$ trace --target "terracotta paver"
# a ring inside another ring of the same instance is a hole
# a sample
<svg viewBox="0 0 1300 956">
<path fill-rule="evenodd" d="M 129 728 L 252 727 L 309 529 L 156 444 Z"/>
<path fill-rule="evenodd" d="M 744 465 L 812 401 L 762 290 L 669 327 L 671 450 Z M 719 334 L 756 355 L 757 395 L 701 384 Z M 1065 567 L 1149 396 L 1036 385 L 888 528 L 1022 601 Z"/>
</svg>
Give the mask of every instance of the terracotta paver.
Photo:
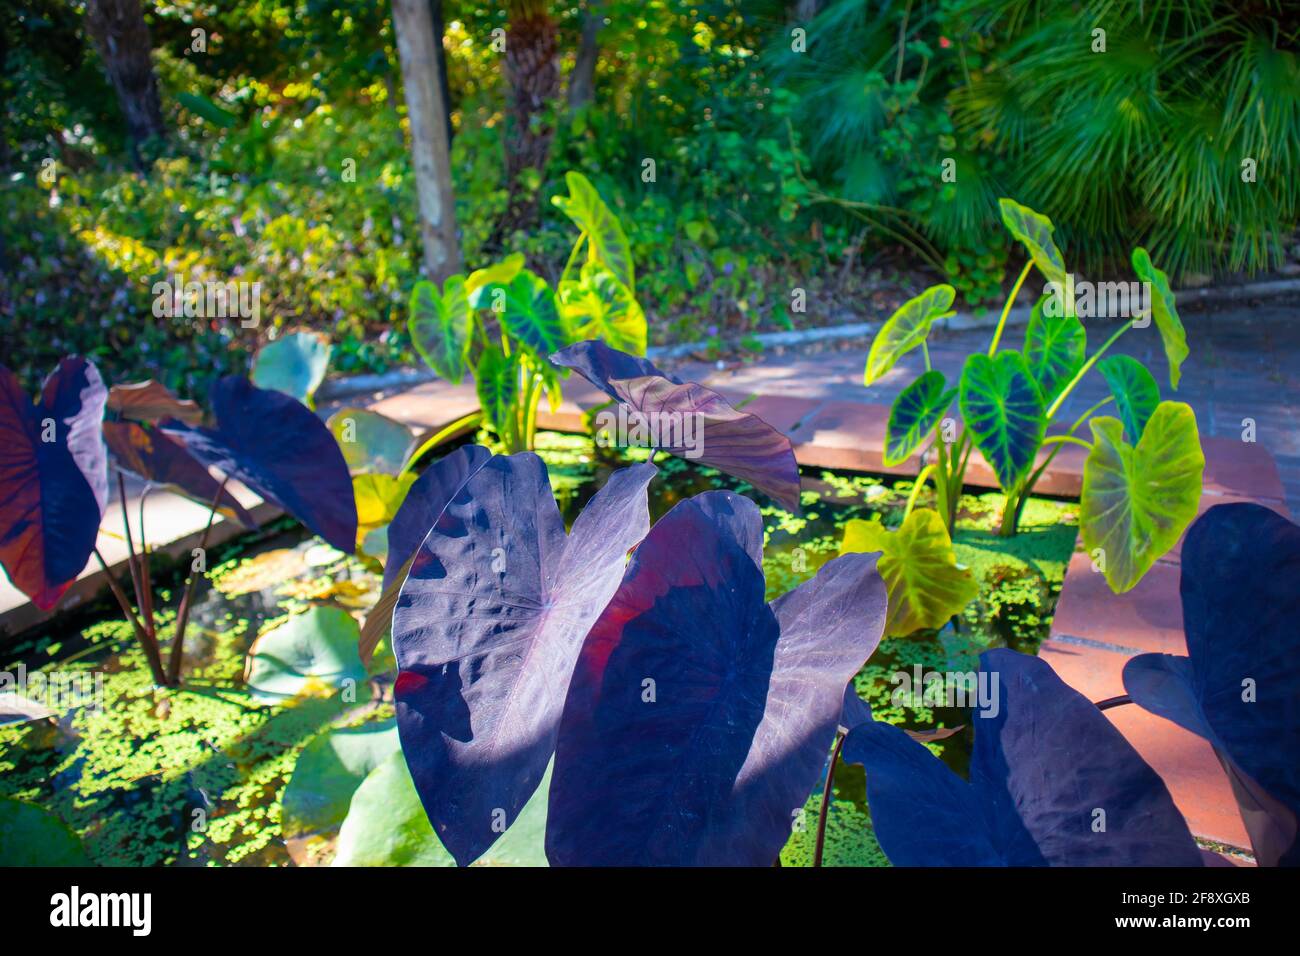
<svg viewBox="0 0 1300 956">
<path fill-rule="evenodd" d="M 914 476 L 919 470 L 918 456 L 914 455 L 901 465 L 888 467 L 884 466 L 883 455 L 889 410 L 887 406 L 845 401 L 826 401 L 801 422 L 795 442 L 795 456 L 801 464 L 820 467 Z"/>
<path fill-rule="evenodd" d="M 1181 602 L 1178 589 L 1180 570 L 1176 564 L 1158 561 L 1132 590 L 1118 595 L 1112 592 L 1103 574 L 1094 570 L 1091 557 L 1080 549 L 1071 556 L 1052 626 L 1052 637 L 1110 647 L 1114 652 L 1128 654 L 1146 652 L 1185 654 Z"/>
</svg>

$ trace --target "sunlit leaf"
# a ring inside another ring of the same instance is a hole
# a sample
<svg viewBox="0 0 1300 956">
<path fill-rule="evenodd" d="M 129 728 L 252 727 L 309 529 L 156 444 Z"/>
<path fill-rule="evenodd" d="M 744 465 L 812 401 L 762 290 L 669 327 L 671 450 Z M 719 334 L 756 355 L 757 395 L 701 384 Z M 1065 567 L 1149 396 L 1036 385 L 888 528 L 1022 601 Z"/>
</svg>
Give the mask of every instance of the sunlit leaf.
<svg viewBox="0 0 1300 956">
<path fill-rule="evenodd" d="M 580 280 L 564 282 L 558 291 L 559 308 L 570 330 L 569 338 L 581 340 L 594 339 L 603 340 L 616 349 L 636 355 L 644 355 L 647 343 L 647 327 L 644 313 L 629 289 L 601 265 L 589 262 L 582 268 Z"/>
<path fill-rule="evenodd" d="M 354 407 L 344 407 L 333 413 L 326 423 L 339 445 L 351 473 L 355 474 L 368 472 L 388 474 L 395 474 L 401 471 L 414 445 L 414 437 L 407 426 L 376 412 Z"/>
<path fill-rule="evenodd" d="M 864 373 L 864 385 L 870 386 L 891 370 L 902 356 L 925 341 L 933 322 L 950 314 L 956 291 L 952 286 L 944 284 L 932 287 L 899 307 L 881 328 L 872 342 Z"/>
<path fill-rule="evenodd" d="M 554 205 L 567 215 L 588 238 L 588 261 L 599 263 L 607 268 L 635 295 L 635 282 L 633 262 L 630 244 L 617 217 L 612 213 L 588 179 L 577 171 L 568 171 L 565 177 L 569 192 L 568 196 L 557 195 L 551 199 Z"/>
<path fill-rule="evenodd" d="M 1063 257 L 1053 238 L 1054 227 L 1049 218 L 1008 198 L 1000 198 L 999 203 L 1002 220 L 1014 237 L 1023 244 L 1041 274 L 1050 282 L 1058 283 L 1063 289 L 1067 281 Z"/>
<path fill-rule="evenodd" d="M 851 520 L 846 524 L 840 554 L 882 552 L 878 568 L 888 590 L 889 612 L 885 630 L 886 636 L 905 635 L 922 628 L 937 629 L 979 595 L 979 584 L 968 569 L 958 567 L 949 533 L 940 515 L 930 509 L 914 509 L 897 530 L 887 530 L 878 518 Z"/>
<path fill-rule="evenodd" d="M 164 418 L 173 418 L 192 424 L 200 423 L 203 411 L 192 401 L 178 399 L 170 390 L 155 380 L 150 379 L 143 382 L 112 386 L 109 390 L 106 408 L 107 412 L 118 417 L 140 422 L 155 423 Z"/>
<path fill-rule="evenodd" d="M 540 781 L 553 752 L 568 678 L 585 634 L 617 588 L 628 551 L 641 540 L 649 526 L 645 487 L 656 471 L 650 464 L 617 470 L 581 512 L 567 536 L 543 462 L 533 453 L 491 458 L 469 478 L 424 539 L 406 577 L 392 623 L 393 647 L 401 670 L 394 689 L 403 749 L 431 820 L 444 845 L 463 866 L 480 857 L 519 814 Z"/>
<path fill-rule="evenodd" d="M 1184 403 L 1162 402 L 1151 416 L 1136 447 L 1124 442 L 1122 421 L 1103 415 L 1090 420 L 1094 443 L 1084 465 L 1080 512 L 1081 534 L 1086 549 L 1095 555 L 1111 588 L 1118 594 L 1132 588 L 1161 555 L 1170 550 L 1196 515 L 1201 493 L 1204 464 L 1194 412 Z"/>
<path fill-rule="evenodd" d="M 464 276 L 455 275 L 448 278 L 441 293 L 433 283 L 426 281 L 417 282 L 412 290 L 407 328 L 413 344 L 423 360 L 440 377 L 455 384 L 460 383 L 466 370 L 473 320 Z"/>
<path fill-rule="evenodd" d="M 1113 395 L 1118 413 L 1130 444 L 1135 444 L 1140 440 L 1147 422 L 1160 402 L 1159 388 L 1154 378 L 1140 361 L 1125 355 L 1116 355 L 1103 358 L 1097 366 Z"/>
<path fill-rule="evenodd" d="M 388 719 L 355 727 L 327 729 L 312 738 L 297 758 L 292 775 L 281 798 L 281 829 L 285 837 L 328 830 L 341 824 L 347 815 L 353 794 L 370 772 L 391 755 L 401 751 L 395 719 Z"/>
</svg>

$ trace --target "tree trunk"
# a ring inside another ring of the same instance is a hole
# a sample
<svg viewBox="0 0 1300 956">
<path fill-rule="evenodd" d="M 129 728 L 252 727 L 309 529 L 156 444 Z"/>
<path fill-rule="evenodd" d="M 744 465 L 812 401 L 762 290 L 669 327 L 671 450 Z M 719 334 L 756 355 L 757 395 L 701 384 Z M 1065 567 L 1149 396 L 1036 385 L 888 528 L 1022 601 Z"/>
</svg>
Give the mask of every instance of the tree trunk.
<svg viewBox="0 0 1300 956">
<path fill-rule="evenodd" d="M 446 58 L 443 46 L 443 39 L 445 31 L 442 4 L 442 0 L 429 0 L 429 5 L 436 51 L 438 58 L 438 70 L 447 137 L 449 147 L 454 139 L 454 132 L 451 117 L 452 107 Z"/>
<path fill-rule="evenodd" d="M 499 248 L 510 234 L 535 222 L 538 198 L 521 183 L 521 173 L 530 168 L 540 172 L 544 171 L 554 131 L 544 113 L 559 93 L 556 30 L 545 3 L 538 0 L 510 0 L 505 56 L 506 77 L 509 85 L 505 139 L 505 155 L 508 196 L 507 209 L 495 229 L 489 245 Z"/>
<path fill-rule="evenodd" d="M 393 21 L 402 72 L 419 206 L 425 267 L 429 278 L 440 283 L 463 268 L 456 222 L 444 102 L 438 72 L 441 41 L 434 36 L 429 0 L 392 0 Z"/>
<path fill-rule="evenodd" d="M 568 102 L 571 109 L 577 109 L 591 102 L 594 98 L 595 69 L 599 58 L 598 34 L 603 24 L 603 15 L 602 4 L 597 0 L 591 0 L 585 6 L 585 11 L 580 45 L 569 81 Z"/>
<path fill-rule="evenodd" d="M 161 138 L 164 134 L 158 89 L 151 59 L 151 41 L 139 0 L 87 0 L 84 25 L 92 38 L 116 92 L 134 150 L 153 137 Z"/>
</svg>

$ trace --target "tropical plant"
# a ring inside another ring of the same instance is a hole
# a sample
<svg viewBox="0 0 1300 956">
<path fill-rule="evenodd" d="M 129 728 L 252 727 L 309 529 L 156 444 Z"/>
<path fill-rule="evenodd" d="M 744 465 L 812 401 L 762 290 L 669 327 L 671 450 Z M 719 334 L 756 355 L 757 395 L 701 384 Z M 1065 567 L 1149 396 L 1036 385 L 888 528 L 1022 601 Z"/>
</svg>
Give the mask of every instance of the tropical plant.
<svg viewBox="0 0 1300 956">
<path fill-rule="evenodd" d="M 440 290 L 430 281 L 417 282 L 411 294 L 408 330 L 418 352 L 431 369 L 450 382 L 459 383 L 467 370 L 475 377 L 483 422 L 508 453 L 533 448 L 537 410 L 544 392 L 555 409 L 560 401 L 560 376 L 546 356 L 578 340 L 602 337 L 639 355 L 645 353 L 647 332 L 644 313 L 636 301 L 634 268 L 628 242 L 620 223 L 585 177 L 572 171 L 566 175 L 570 195 L 554 197 L 554 202 L 580 230 L 555 289 L 525 266 L 521 252 L 470 274 L 449 276 Z M 579 265 L 578 256 L 586 248 L 585 262 Z"/>
<path fill-rule="evenodd" d="M 1029 255 L 1005 304 L 987 351 L 967 357 L 958 385 L 951 388 L 942 372 L 930 366 L 927 338 L 933 322 L 948 315 L 955 295 L 950 285 L 935 286 L 901 306 L 876 334 L 865 365 L 864 382 L 869 387 L 887 374 L 904 354 L 920 346 L 926 370 L 900 392 L 891 407 L 886 436 L 885 464 L 902 465 L 932 437 L 935 460 L 923 465 L 916 481 L 934 483 L 939 511 L 950 531 L 954 527 L 970 454 L 978 448 L 1006 496 L 1000 532 L 1013 536 L 1028 497 L 1065 442 L 1087 447 L 1081 510 L 1082 536 L 1115 591 L 1129 590 L 1159 556 L 1171 548 L 1196 513 L 1204 464 L 1193 411 L 1183 403 L 1162 400 L 1154 376 L 1138 361 L 1126 356 L 1102 357 L 1129 329 L 1156 326 L 1168 362 L 1171 386 L 1176 389 L 1189 348 L 1167 279 L 1140 247 L 1131 258 L 1149 306 L 1124 322 L 1091 356 L 1086 356 L 1087 335 L 1076 309 L 1073 281 L 1053 238 L 1049 219 L 1011 200 L 1002 199 L 1003 222 Z M 1034 268 L 1045 278 L 1048 291 L 1033 308 L 1021 350 L 999 349 L 1004 328 L 1018 292 Z M 1072 391 L 1095 365 L 1113 393 L 1059 433 L 1047 433 Z M 956 398 L 965 424 L 959 433 L 947 413 Z M 1113 401 L 1121 418 L 1094 416 L 1099 409 Z M 1086 422 L 1092 427 L 1092 443 L 1075 434 Z"/>
<path fill-rule="evenodd" d="M 754 503 L 730 492 L 709 492 L 682 502 L 650 529 L 645 490 L 656 469 L 647 463 L 616 471 L 566 534 L 544 467 L 533 455 L 490 458 L 469 478 L 419 544 L 393 618 L 393 642 L 400 669 L 395 691 L 403 751 L 434 831 L 459 863 L 468 864 L 487 851 L 530 801 L 554 756 L 546 828 L 546 856 L 554 863 L 772 863 L 815 784 L 839 722 L 845 686 L 878 644 L 884 623 L 885 593 L 871 556 L 850 554 L 826 565 L 813 580 L 769 605 L 764 600 L 761 517 Z"/>
<path fill-rule="evenodd" d="M 214 424 L 204 428 L 200 409 L 153 381 L 106 388 L 93 363 L 70 356 L 47 379 L 39 403 L 29 403 L 15 375 L 0 366 L 0 429 L 6 449 L 1 459 L 0 561 L 13 583 L 42 609 L 54 608 L 93 554 L 107 577 L 111 591 L 143 647 L 155 683 L 163 687 L 179 682 L 189 613 L 198 577 L 206 570 L 206 544 L 218 512 L 252 529 L 254 522 L 226 485 L 231 478 L 294 516 L 339 549 L 350 553 L 355 547 L 357 517 L 346 465 L 336 442 L 322 422 L 297 399 L 232 376 L 218 380 L 210 395 Z M 209 507 L 209 515 L 191 566 L 174 625 L 169 656 L 164 663 L 155 611 L 150 554 L 144 522 L 146 496 L 151 487 L 166 487 Z M 117 583 L 96 543 L 109 496 L 108 459 L 112 455 L 136 608 Z M 135 474 L 147 484 L 139 499 L 140 550 L 136 551 L 124 475 Z M 220 482 L 208 471 L 212 466 L 223 472 Z"/>
<path fill-rule="evenodd" d="M 1092 704 L 1065 684 L 1045 661 L 1000 648 L 981 656 L 980 705 L 971 715 L 976 731 L 968 781 L 961 779 L 905 732 L 872 719 L 864 703 L 846 697 L 843 759 L 864 765 L 873 829 L 890 860 L 897 865 L 1029 866 L 1036 865 L 1200 865 L 1199 852 L 1164 783 L 1100 711 L 1134 702 L 1210 742 L 1229 778 L 1259 865 L 1297 865 L 1300 786 L 1293 754 L 1300 748 L 1300 676 L 1297 672 L 1294 621 L 1300 610 L 1300 527 L 1256 503 L 1216 505 L 1192 525 L 1183 549 L 1181 591 L 1189 656 L 1149 653 L 1130 658 L 1122 671 L 1128 695 Z"/>
</svg>

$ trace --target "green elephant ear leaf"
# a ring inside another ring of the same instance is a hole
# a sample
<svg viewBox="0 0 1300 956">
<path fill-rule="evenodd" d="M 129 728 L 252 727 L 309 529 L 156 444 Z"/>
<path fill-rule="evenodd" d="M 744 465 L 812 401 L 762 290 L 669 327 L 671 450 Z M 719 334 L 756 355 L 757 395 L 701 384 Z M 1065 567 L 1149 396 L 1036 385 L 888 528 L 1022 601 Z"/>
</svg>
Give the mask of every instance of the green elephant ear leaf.
<svg viewBox="0 0 1300 956">
<path fill-rule="evenodd" d="M 840 553 L 882 551 L 877 567 L 886 585 L 888 600 L 885 636 L 903 636 L 923 628 L 932 629 L 941 627 L 979 594 L 979 585 L 970 571 L 957 565 L 949 533 L 939 513 L 928 509 L 914 509 L 894 532 L 884 528 L 879 519 L 853 519 L 846 525 Z"/>
<path fill-rule="evenodd" d="M 1086 345 L 1086 333 L 1080 320 L 1074 315 L 1051 316 L 1044 312 L 1044 298 L 1034 306 L 1026 332 L 1023 354 L 1031 375 L 1037 383 L 1044 403 L 1049 405 L 1084 365 Z"/>
<path fill-rule="evenodd" d="M 525 260 L 523 253 L 516 252 L 509 255 L 499 262 L 471 273 L 465 281 L 466 292 L 472 308 L 482 308 L 488 305 L 484 300 L 484 290 L 494 286 L 504 286 L 512 282 L 524 268 Z"/>
<path fill-rule="evenodd" d="M 511 426 L 510 418 L 518 389 L 518 368 L 514 357 L 506 357 L 498 347 L 492 346 L 485 349 L 479 359 L 475 377 L 477 393 L 484 418 L 491 430 L 504 440 L 509 435 Z"/>
<path fill-rule="evenodd" d="M 887 426 L 884 464 L 889 467 L 900 465 L 924 442 L 951 404 L 958 389 L 948 389 L 943 372 L 933 369 L 924 373 L 902 391 L 892 405 Z"/>
<path fill-rule="evenodd" d="M 1181 364 L 1189 355 L 1185 331 L 1175 306 L 1175 300 L 1166 274 L 1154 266 L 1146 250 L 1140 247 L 1132 252 L 1132 264 L 1140 280 L 1149 286 L 1151 312 L 1161 337 L 1169 367 L 1171 385 L 1176 391 L 1181 375 Z"/>
<path fill-rule="evenodd" d="M 431 370 L 450 383 L 459 384 L 463 377 L 472 333 L 472 314 L 466 290 L 466 280 L 462 275 L 448 277 L 441 295 L 431 281 L 418 281 L 411 294 L 408 325 L 408 332 L 417 351 Z"/>
<path fill-rule="evenodd" d="M 554 293 L 544 279 L 525 269 L 507 285 L 499 287 L 504 290 L 504 308 L 501 315 L 502 323 L 511 336 L 528 347 L 536 355 L 545 357 L 569 344 L 568 330 L 557 308 Z"/>
<path fill-rule="evenodd" d="M 387 555 L 387 539 L 386 530 L 404 501 L 411 486 L 419 476 L 408 472 L 397 476 L 367 473 L 354 476 L 352 480 L 358 520 L 357 543 L 358 550 L 381 561 L 385 560 Z"/>
<path fill-rule="evenodd" d="M 1200 445 L 1195 415 L 1187 404 L 1162 401 L 1151 416 L 1136 447 L 1124 443 L 1122 421 L 1105 415 L 1089 421 L 1095 441 L 1084 466 L 1080 513 L 1082 540 L 1114 592 L 1122 593 L 1132 588 L 1160 556 L 1169 551 L 1197 514 L 1205 462 Z"/>
<path fill-rule="evenodd" d="M 354 794 L 339 834 L 338 851 L 332 866 L 456 866 L 455 861 L 436 836 L 422 805 L 403 755 L 400 751 L 388 757 L 371 770 Z M 504 834 L 475 864 L 481 866 L 547 866 L 544 839 L 551 771 L 549 767 L 537 789 Z"/>
<path fill-rule="evenodd" d="M 925 341 L 932 323 L 936 320 L 950 314 L 950 309 L 955 299 L 955 290 L 951 285 L 942 284 L 930 288 L 918 296 L 904 303 L 886 322 L 877 334 L 870 349 L 864 373 L 864 385 L 870 386 L 888 372 L 902 356 Z"/>
<path fill-rule="evenodd" d="M 313 407 L 312 397 L 326 374 L 332 350 L 328 337 L 322 333 L 301 331 L 287 334 L 263 346 L 254 357 L 250 378 L 255 386 L 288 394 L 309 407 Z"/>
<path fill-rule="evenodd" d="M 558 291 L 559 308 L 574 340 L 602 339 L 611 347 L 640 357 L 646 353 L 648 331 L 644 312 L 628 288 L 611 272 L 599 263 L 584 264 L 578 281 L 566 280 Z"/>
<path fill-rule="evenodd" d="M 1135 444 L 1140 440 L 1148 422 L 1161 400 L 1157 381 L 1141 362 L 1127 355 L 1116 355 L 1104 358 L 1098 363 L 1098 367 L 1113 396 L 1129 442 Z"/>
<path fill-rule="evenodd" d="M 572 171 L 565 174 L 570 196 L 554 196 L 552 203 L 566 214 L 588 238 L 588 261 L 598 263 L 606 267 L 635 295 L 634 270 L 630 244 L 618 219 L 604 202 L 590 181 L 580 173 Z"/>
<path fill-rule="evenodd" d="M 262 703 L 279 704 L 301 696 L 335 696 L 340 691 L 353 690 L 359 703 L 368 695 L 367 675 L 359 656 L 358 645 L 360 630 L 355 620 L 341 608 L 320 606 L 312 608 L 260 636 L 250 647 L 246 671 L 246 682 L 254 699 Z"/>
<path fill-rule="evenodd" d="M 966 427 L 971 433 L 976 446 L 993 469 L 1003 490 L 1009 491 L 1019 484 L 1033 464 L 1044 437 L 1045 423 L 1043 404 L 1037 385 L 1021 353 L 1004 350 L 993 357 L 980 353 L 970 355 L 965 364 L 960 384 L 960 407 Z"/>
<path fill-rule="evenodd" d="M 1063 257 L 1053 238 L 1054 227 L 1049 218 L 1008 198 L 1000 198 L 999 205 L 1003 222 L 1016 239 L 1025 247 L 1039 271 L 1050 282 L 1058 283 L 1063 289 L 1066 282 L 1066 272 Z"/>
<path fill-rule="evenodd" d="M 92 865 L 85 852 L 81 838 L 55 814 L 33 803 L 9 798 L 0 798 L 0 867 L 87 867 Z"/>
<path fill-rule="evenodd" d="M 326 424 L 338 443 L 351 474 L 370 473 L 396 474 L 402 469 L 414 444 L 414 436 L 406 426 L 379 413 L 356 407 L 344 407 L 333 413 Z"/>
</svg>

